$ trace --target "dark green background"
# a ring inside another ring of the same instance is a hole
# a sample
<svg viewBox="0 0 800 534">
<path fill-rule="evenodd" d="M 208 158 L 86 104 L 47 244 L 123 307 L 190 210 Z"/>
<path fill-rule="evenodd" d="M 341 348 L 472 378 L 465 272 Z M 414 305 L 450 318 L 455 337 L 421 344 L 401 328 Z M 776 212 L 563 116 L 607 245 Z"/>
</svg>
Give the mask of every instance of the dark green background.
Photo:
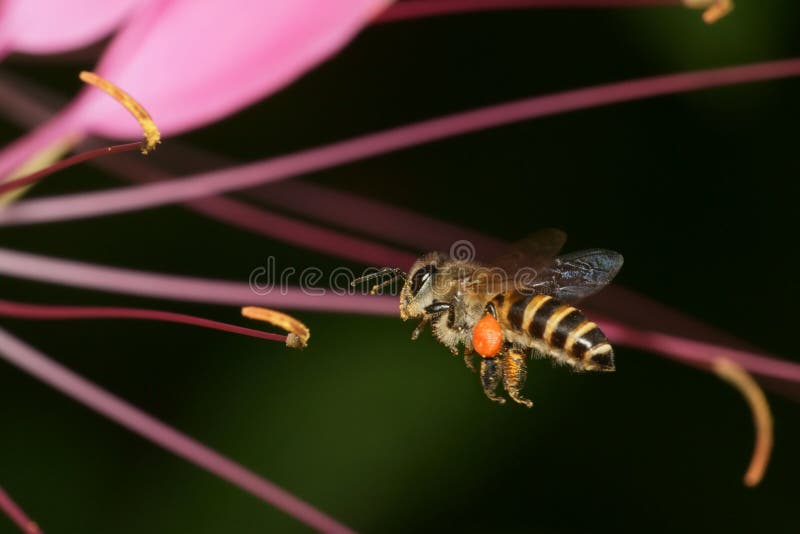
<svg viewBox="0 0 800 534">
<path fill-rule="evenodd" d="M 537 403 L 535 409 L 493 405 L 484 398 L 476 377 L 427 334 L 414 344 L 408 340 L 411 326 L 393 318 L 297 313 L 313 330 L 311 346 L 300 354 L 266 342 L 174 325 L 128 322 L 31 323 L 3 319 L 3 326 L 64 364 L 315 504 L 361 532 L 538 532 L 661 531 L 796 532 L 800 438 L 797 403 L 779 394 L 769 394 L 776 420 L 774 459 L 762 487 L 752 490 L 740 484 L 752 446 L 751 416 L 738 393 L 713 376 L 647 352 L 618 347 L 618 372 L 611 376 L 582 376 L 535 361 L 527 390 Z M 703 320 L 774 354 L 796 361 L 796 279 L 799 80 L 793 79 L 678 95 L 541 119 L 445 141 L 314 174 L 307 179 L 382 199 L 509 240 L 543 226 L 558 226 L 570 232 L 570 248 L 600 246 L 620 250 L 627 260 L 618 282 Z M 797 2 L 742 0 L 732 16 L 709 28 L 695 12 L 672 8 L 502 12 L 372 26 L 336 57 L 289 88 L 231 118 L 186 136 L 185 141 L 245 162 L 452 112 L 538 94 L 641 76 L 799 56 Z M 286 515 L 131 434 L 4 363 L 0 369 L 0 482 L 48 532 L 301 532 L 307 530 Z M 240 280 L 272 254 L 283 265 L 333 267 L 340 262 L 212 222 L 177 206 L 100 219 L 0 230 L 2 246 L 126 267 Z M 135 305 L 187 312 L 238 323 L 238 310 L 116 296 L 1 278 L 1 297 L 40 302 Z M 74 73 L 93 64 L 88 58 L 48 62 L 17 56 L 2 66 L 68 95 L 79 88 Z M 114 187 L 119 182 L 87 166 L 48 179 L 32 195 Z M 2 141 L 15 138 L 20 130 L 3 121 Z M 13 530 L 0 518 L 0 533 Z"/>
</svg>

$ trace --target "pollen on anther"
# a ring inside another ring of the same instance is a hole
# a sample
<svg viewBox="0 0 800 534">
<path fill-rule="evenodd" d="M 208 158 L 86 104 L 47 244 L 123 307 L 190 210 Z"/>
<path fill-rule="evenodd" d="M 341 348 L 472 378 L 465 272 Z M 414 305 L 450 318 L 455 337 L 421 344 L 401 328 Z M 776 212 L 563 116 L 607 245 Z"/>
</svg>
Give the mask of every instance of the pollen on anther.
<svg viewBox="0 0 800 534">
<path fill-rule="evenodd" d="M 705 9 L 702 15 L 703 21 L 707 24 L 713 24 L 731 12 L 734 8 L 732 0 L 683 0 L 684 5 L 690 8 L 699 9 Z"/>
<path fill-rule="evenodd" d="M 310 331 L 307 326 L 295 318 L 278 311 L 266 308 L 255 306 L 248 306 L 242 308 L 241 312 L 244 317 L 269 323 L 283 329 L 289 333 L 286 340 L 287 347 L 294 348 L 302 348 L 306 347 L 310 335 Z"/>
<path fill-rule="evenodd" d="M 140 124 L 143 130 L 145 139 L 141 147 L 141 153 L 146 154 L 155 149 L 160 142 L 160 133 L 154 121 L 146 109 L 129 94 L 109 81 L 103 78 L 95 73 L 87 71 L 82 71 L 79 76 L 82 81 L 100 89 L 107 93 L 129 111 Z"/>
</svg>

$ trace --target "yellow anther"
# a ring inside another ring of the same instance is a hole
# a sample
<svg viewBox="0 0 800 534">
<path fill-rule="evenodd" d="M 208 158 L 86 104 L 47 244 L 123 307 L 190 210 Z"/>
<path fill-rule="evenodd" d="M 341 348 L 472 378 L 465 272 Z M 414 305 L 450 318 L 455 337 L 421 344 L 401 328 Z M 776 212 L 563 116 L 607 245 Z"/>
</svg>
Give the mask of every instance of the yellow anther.
<svg viewBox="0 0 800 534">
<path fill-rule="evenodd" d="M 748 402 L 752 413 L 756 432 L 755 446 L 749 467 L 744 477 L 744 484 L 750 487 L 758 485 L 762 479 L 769 462 L 773 441 L 773 421 L 769 405 L 761 388 L 744 368 L 727 358 L 718 358 L 712 362 L 712 369 L 719 377 L 731 384 L 739 390 Z"/>
<path fill-rule="evenodd" d="M 142 105 L 137 102 L 132 96 L 109 81 L 92 72 L 86 71 L 82 71 L 79 76 L 82 81 L 103 90 L 128 110 L 140 124 L 143 130 L 145 139 L 140 150 L 144 155 L 155 149 L 156 145 L 160 143 L 160 133 L 155 123 L 149 114 Z"/>
<path fill-rule="evenodd" d="M 298 320 L 286 314 L 275 310 L 254 306 L 248 306 L 242 308 L 241 312 L 244 317 L 265 322 L 281 328 L 289 333 L 286 340 L 286 346 L 293 348 L 305 348 L 311 335 L 308 327 Z"/>
<path fill-rule="evenodd" d="M 704 22 L 711 24 L 717 21 L 731 12 L 734 7 L 732 0 L 683 0 L 684 5 L 690 8 L 697 9 L 704 9 L 702 16 Z"/>
</svg>

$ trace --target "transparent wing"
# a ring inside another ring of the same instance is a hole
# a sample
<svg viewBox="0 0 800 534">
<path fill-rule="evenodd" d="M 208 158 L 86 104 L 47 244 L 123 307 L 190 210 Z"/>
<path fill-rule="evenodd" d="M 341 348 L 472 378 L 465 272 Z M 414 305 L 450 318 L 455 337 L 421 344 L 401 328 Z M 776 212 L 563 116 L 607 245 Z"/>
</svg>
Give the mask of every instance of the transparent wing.
<svg viewBox="0 0 800 534">
<path fill-rule="evenodd" d="M 512 275 L 522 268 L 526 267 L 536 269 L 545 267 L 556 257 L 565 244 L 567 236 L 564 231 L 548 228 L 536 232 L 512 244 L 507 252 L 490 262 L 491 266 L 500 268 Z"/>
<path fill-rule="evenodd" d="M 535 278 L 538 271 L 544 271 L 554 260 L 566 241 L 566 234 L 560 230 L 548 228 L 538 231 L 511 245 L 506 253 L 495 259 L 473 274 L 469 285 L 474 291 L 495 294 L 503 292 L 511 288 L 514 283 L 515 276 L 525 274 L 524 278 L 529 280 Z"/>
<path fill-rule="evenodd" d="M 597 292 L 610 283 L 619 271 L 623 264 L 623 256 L 616 252 L 602 249 L 592 249 L 572 253 L 557 257 L 552 263 L 543 269 L 525 286 L 538 292 L 550 295 L 567 303 L 573 303 Z"/>
</svg>

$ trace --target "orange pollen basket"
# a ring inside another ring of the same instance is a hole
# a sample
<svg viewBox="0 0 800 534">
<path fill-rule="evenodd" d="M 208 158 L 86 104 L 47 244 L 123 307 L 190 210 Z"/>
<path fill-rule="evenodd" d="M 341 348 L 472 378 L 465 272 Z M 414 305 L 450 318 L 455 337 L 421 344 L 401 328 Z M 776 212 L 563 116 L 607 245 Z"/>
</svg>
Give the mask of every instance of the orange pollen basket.
<svg viewBox="0 0 800 534">
<path fill-rule="evenodd" d="M 489 358 L 493 357 L 500 351 L 503 341 L 503 336 L 502 331 L 498 322 L 491 314 L 487 313 L 474 327 L 472 341 L 473 347 L 478 354 L 485 358 Z"/>
</svg>

